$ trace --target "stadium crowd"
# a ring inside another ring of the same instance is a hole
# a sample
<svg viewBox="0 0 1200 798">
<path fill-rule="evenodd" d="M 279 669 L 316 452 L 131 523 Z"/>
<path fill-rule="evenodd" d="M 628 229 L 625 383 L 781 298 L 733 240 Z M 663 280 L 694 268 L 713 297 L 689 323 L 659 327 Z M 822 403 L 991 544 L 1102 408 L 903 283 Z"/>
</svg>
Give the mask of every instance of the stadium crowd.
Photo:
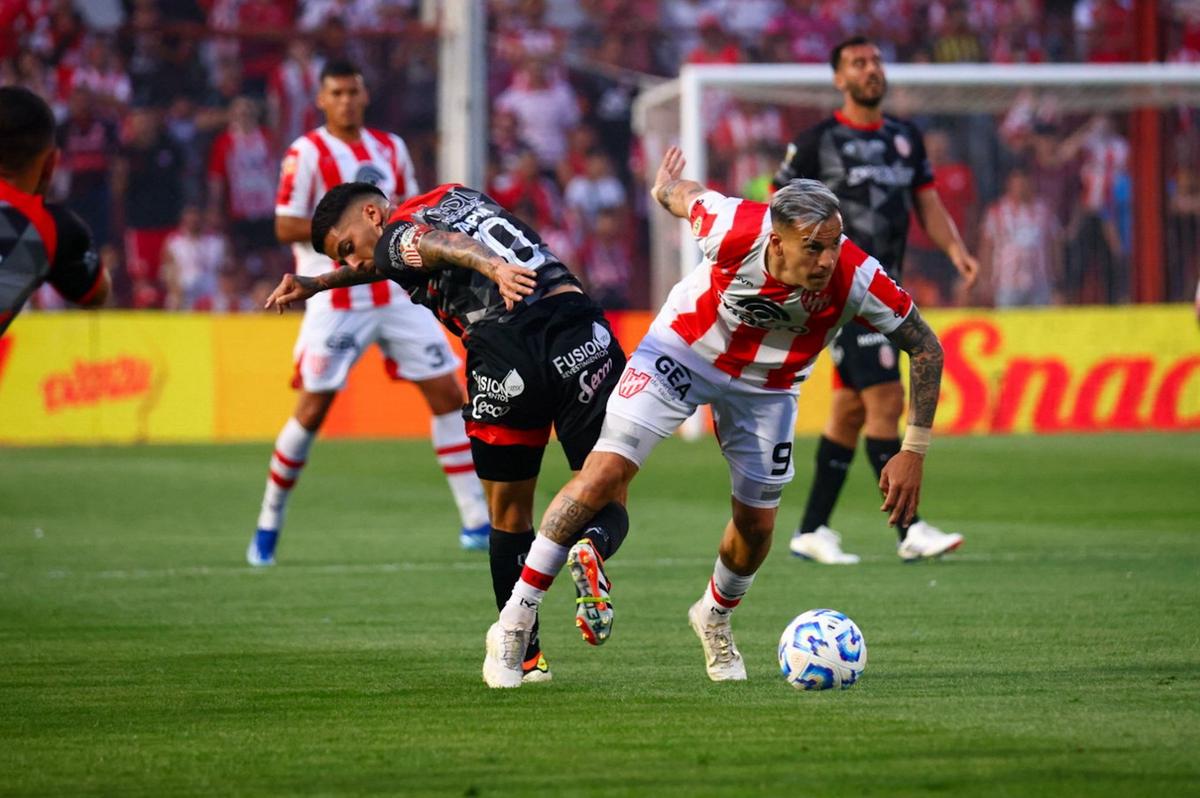
<svg viewBox="0 0 1200 798">
<path fill-rule="evenodd" d="M 312 100 L 321 63 L 342 56 L 360 64 L 374 93 L 367 124 L 402 134 L 412 152 L 422 186 L 435 184 L 437 38 L 421 21 L 421 0 L 0 0 L 0 83 L 29 86 L 50 101 L 60 122 L 62 156 L 53 191 L 89 223 L 115 278 L 116 303 L 125 307 L 233 311 L 256 308 L 291 260 L 273 234 L 274 196 L 282 150 L 290 140 L 321 122 Z M 648 76 L 674 76 L 682 63 L 826 62 L 831 45 L 856 32 L 874 37 L 889 62 L 1121 62 L 1135 59 L 1133 0 L 489 0 L 489 193 L 538 229 L 564 261 L 577 265 L 593 296 L 610 309 L 649 307 L 647 200 L 644 157 L 631 125 L 632 101 Z M 991 274 L 976 294 L 959 291 L 951 268 L 917 229 L 911 237 L 907 283 L 922 304 L 1031 304 L 1129 301 L 1132 236 L 1130 144 L 1122 117 L 1056 118 L 1030 100 L 1020 100 L 999 118 L 920 119 L 942 197 Z M 807 121 L 787 109 L 732 101 L 710 129 L 711 183 L 748 197 L 765 191 L 789 137 Z M 1200 149 L 1195 108 L 1177 113 L 1165 153 L 1169 300 L 1191 299 L 1200 248 Z M 1164 60 L 1200 63 L 1200 8 L 1186 0 L 1163 0 Z M 44 289 L 33 306 L 55 307 L 58 299 Z"/>
</svg>

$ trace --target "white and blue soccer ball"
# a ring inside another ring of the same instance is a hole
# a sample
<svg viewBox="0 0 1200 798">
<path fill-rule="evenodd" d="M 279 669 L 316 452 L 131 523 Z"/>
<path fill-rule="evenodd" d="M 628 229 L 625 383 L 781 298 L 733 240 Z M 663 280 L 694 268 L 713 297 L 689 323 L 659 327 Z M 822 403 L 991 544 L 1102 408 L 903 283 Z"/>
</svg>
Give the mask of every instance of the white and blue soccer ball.
<svg viewBox="0 0 1200 798">
<path fill-rule="evenodd" d="M 830 609 L 814 609 L 801 614 L 789 623 L 781 637 L 778 649 L 778 659 L 782 674 L 788 683 L 798 689 L 808 690 L 847 689 L 855 684 L 866 666 L 867 648 L 864 637 L 856 624 L 844 614 Z"/>
</svg>

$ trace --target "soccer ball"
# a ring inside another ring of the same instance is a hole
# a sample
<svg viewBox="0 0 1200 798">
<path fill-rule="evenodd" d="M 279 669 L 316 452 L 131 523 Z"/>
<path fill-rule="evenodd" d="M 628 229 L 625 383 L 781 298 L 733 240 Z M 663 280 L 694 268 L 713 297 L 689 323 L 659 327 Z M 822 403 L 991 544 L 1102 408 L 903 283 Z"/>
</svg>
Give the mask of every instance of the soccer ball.
<svg viewBox="0 0 1200 798">
<path fill-rule="evenodd" d="M 778 658 L 781 671 L 786 681 L 795 688 L 806 690 L 847 689 L 856 683 L 867 663 L 867 646 L 861 632 L 855 623 L 844 614 L 830 609 L 814 609 L 798 615 L 785 629 L 779 643 Z"/>
</svg>

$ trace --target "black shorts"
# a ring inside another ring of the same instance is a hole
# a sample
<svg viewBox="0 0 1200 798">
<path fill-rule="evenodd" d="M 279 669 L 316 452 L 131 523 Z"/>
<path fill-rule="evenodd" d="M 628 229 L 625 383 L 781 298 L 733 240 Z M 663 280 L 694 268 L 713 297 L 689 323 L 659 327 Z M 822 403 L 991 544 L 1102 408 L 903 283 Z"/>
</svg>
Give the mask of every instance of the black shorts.
<svg viewBox="0 0 1200 798">
<path fill-rule="evenodd" d="M 624 368 L 625 356 L 599 306 L 583 293 L 566 293 L 540 300 L 506 322 L 483 322 L 472 329 L 465 343 L 467 354 L 468 405 L 463 410 L 478 477 L 507 483 L 536 477 L 553 426 L 572 470 L 578 470 L 598 439 L 608 398 Z"/>
<path fill-rule="evenodd" d="M 845 388 L 860 391 L 875 385 L 900 381 L 900 375 L 897 349 L 884 335 L 855 322 L 850 322 L 842 328 L 830 348 L 834 364 L 833 385 L 834 389 Z"/>
</svg>

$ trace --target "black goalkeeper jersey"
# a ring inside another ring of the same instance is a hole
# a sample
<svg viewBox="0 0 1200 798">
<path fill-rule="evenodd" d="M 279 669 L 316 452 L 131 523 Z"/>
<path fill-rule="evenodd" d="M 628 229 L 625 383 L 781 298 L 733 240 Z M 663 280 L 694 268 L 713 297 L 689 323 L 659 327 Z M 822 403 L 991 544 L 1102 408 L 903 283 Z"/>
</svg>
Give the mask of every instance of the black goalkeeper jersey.
<svg viewBox="0 0 1200 798">
<path fill-rule="evenodd" d="M 565 284 L 580 286 L 580 282 L 548 248 L 535 231 L 484 193 L 456 184 L 444 184 L 423 195 L 412 197 L 393 212 L 376 247 L 374 261 L 377 269 L 407 290 L 413 301 L 428 307 L 449 330 L 458 336 L 465 336 L 474 325 L 486 320 L 503 320 L 521 312 L 552 289 Z M 423 227 L 466 234 L 509 263 L 534 270 L 537 274 L 535 291 L 509 312 L 495 282 L 475 271 L 448 265 L 431 269 L 410 267 L 404 261 L 404 247 L 412 232 Z"/>
<path fill-rule="evenodd" d="M 839 197 L 846 236 L 880 261 L 893 279 L 899 282 L 915 191 L 933 186 L 933 175 L 919 129 L 912 123 L 885 115 L 881 125 L 870 127 L 856 126 L 836 111 L 833 116 L 804 131 L 791 143 L 773 182 L 777 188 L 796 178 L 810 178 L 822 181 Z"/>
</svg>

